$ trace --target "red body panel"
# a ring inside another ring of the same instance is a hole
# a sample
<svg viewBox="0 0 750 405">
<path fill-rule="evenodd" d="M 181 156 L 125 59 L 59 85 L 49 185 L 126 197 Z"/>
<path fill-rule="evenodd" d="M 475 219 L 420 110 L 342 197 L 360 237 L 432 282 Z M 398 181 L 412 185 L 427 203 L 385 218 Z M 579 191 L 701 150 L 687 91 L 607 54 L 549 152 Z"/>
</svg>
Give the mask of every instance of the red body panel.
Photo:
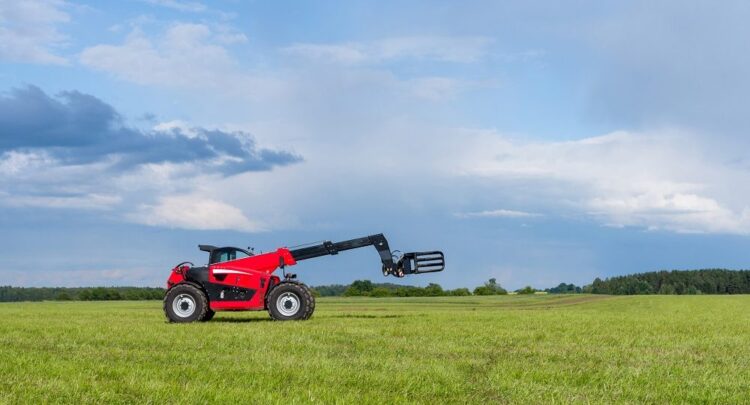
<svg viewBox="0 0 750 405">
<path fill-rule="evenodd" d="M 177 268 L 173 268 L 167 281 L 167 289 L 171 288 L 172 286 L 181 282 L 185 280 L 182 274 L 181 269 L 179 272 Z"/>
<path fill-rule="evenodd" d="M 276 251 L 218 263 L 211 264 L 208 269 L 208 282 L 220 286 L 229 288 L 236 287 L 255 291 L 251 299 L 247 301 L 232 301 L 228 300 L 222 301 L 212 300 L 209 304 L 212 311 L 239 310 L 264 310 L 266 295 L 270 287 L 279 283 L 280 278 L 271 274 L 282 265 L 288 266 L 297 264 L 288 249 L 281 248 Z M 178 283 L 185 281 L 184 275 L 189 266 L 173 269 L 167 283 L 167 289 Z"/>
</svg>

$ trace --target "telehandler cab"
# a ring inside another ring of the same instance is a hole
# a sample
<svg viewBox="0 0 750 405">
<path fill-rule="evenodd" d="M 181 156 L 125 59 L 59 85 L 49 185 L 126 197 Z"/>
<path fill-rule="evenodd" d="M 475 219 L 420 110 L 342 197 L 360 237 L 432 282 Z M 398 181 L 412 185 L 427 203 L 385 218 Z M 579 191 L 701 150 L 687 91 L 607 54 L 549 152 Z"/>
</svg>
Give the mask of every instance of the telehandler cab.
<svg viewBox="0 0 750 405">
<path fill-rule="evenodd" d="M 196 267 L 192 262 L 182 262 L 173 268 L 169 277 L 163 307 L 168 321 L 180 323 L 211 320 L 217 311 L 256 311 L 267 310 L 273 320 L 307 320 L 314 312 L 315 300 L 308 286 L 296 280 L 296 275 L 284 271 L 285 267 L 294 265 L 300 261 L 327 255 L 335 255 L 342 251 L 371 246 L 375 247 L 381 259 L 383 275 L 401 277 L 410 274 L 419 274 L 443 271 L 445 265 L 443 253 L 439 251 L 413 252 L 397 255 L 392 252 L 383 233 L 339 242 L 326 241 L 318 244 L 307 245 L 291 249 L 284 247 L 272 252 L 257 254 L 247 250 L 234 247 L 218 247 L 207 245 L 199 245 L 199 249 L 209 253 L 208 265 Z M 279 268 L 283 270 L 284 280 L 272 274 Z"/>
</svg>

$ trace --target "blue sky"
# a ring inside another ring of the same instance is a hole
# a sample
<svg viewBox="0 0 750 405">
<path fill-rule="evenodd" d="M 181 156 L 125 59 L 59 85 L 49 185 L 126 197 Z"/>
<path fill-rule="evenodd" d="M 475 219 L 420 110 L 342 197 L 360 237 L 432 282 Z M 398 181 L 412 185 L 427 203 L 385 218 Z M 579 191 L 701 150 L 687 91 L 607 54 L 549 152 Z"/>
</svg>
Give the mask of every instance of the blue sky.
<svg viewBox="0 0 750 405">
<path fill-rule="evenodd" d="M 412 284 L 440 283 L 446 287 L 474 286 L 493 276 L 508 288 L 553 286 L 561 282 L 585 284 L 597 277 L 656 270 L 716 267 L 745 268 L 750 260 L 750 172 L 747 97 L 750 93 L 749 4 L 740 1 L 528 2 L 267 2 L 150 0 L 113 2 L 0 1 L 0 285 L 162 285 L 172 265 L 183 260 L 206 262 L 196 244 L 251 246 L 262 251 L 314 241 L 346 239 L 381 232 L 401 251 L 443 249 L 449 263 L 445 272 L 400 280 Z M 302 263 L 295 271 L 309 284 L 344 283 L 363 278 L 382 280 L 375 251 L 362 250 Z"/>
</svg>

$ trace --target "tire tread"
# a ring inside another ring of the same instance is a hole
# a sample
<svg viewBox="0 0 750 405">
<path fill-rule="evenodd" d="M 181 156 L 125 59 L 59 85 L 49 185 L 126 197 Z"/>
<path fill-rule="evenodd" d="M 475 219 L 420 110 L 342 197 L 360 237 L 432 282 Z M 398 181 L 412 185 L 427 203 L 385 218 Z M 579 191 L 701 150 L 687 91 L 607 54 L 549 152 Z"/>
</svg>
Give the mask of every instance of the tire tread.
<svg viewBox="0 0 750 405">
<path fill-rule="evenodd" d="M 173 286 L 166 291 L 163 301 L 163 309 L 165 316 L 170 323 L 185 323 L 197 321 L 202 321 L 206 317 L 209 310 L 209 303 L 206 295 L 202 290 L 191 283 L 180 283 Z M 169 308 L 171 304 L 171 299 L 175 293 L 175 292 L 180 290 L 184 290 L 191 293 L 196 299 L 196 304 L 198 307 L 199 314 L 197 318 L 190 320 L 183 320 L 178 318 L 174 319 L 170 316 Z"/>
<path fill-rule="evenodd" d="M 267 296 L 266 303 L 270 317 L 275 321 L 298 320 L 308 320 L 313 314 L 315 307 L 315 300 L 311 290 L 307 285 L 298 281 L 283 281 L 272 288 L 272 289 Z M 275 297 L 274 291 L 283 286 L 289 286 L 291 285 L 295 286 L 298 294 L 304 305 L 302 305 L 302 312 L 297 314 L 292 318 L 281 318 L 274 315 L 275 307 L 274 308 L 275 303 L 272 302 Z"/>
</svg>

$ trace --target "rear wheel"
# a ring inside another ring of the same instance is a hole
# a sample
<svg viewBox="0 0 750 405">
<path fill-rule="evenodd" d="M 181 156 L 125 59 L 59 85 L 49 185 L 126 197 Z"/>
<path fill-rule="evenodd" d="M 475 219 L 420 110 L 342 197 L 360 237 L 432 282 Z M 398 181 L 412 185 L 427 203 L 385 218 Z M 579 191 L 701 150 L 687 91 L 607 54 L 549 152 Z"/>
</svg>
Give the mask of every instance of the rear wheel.
<svg viewBox="0 0 750 405">
<path fill-rule="evenodd" d="M 313 314 L 315 305 L 314 298 L 309 288 L 305 284 L 294 282 L 283 282 L 274 288 L 269 294 L 267 300 L 267 305 L 268 311 L 272 319 L 277 320 L 308 320 Z"/>
<path fill-rule="evenodd" d="M 192 322 L 205 319 L 208 311 L 209 311 L 208 300 L 204 292 L 192 284 L 183 283 L 170 288 L 165 295 L 163 307 L 165 315 L 170 322 L 181 323 Z"/>
</svg>

